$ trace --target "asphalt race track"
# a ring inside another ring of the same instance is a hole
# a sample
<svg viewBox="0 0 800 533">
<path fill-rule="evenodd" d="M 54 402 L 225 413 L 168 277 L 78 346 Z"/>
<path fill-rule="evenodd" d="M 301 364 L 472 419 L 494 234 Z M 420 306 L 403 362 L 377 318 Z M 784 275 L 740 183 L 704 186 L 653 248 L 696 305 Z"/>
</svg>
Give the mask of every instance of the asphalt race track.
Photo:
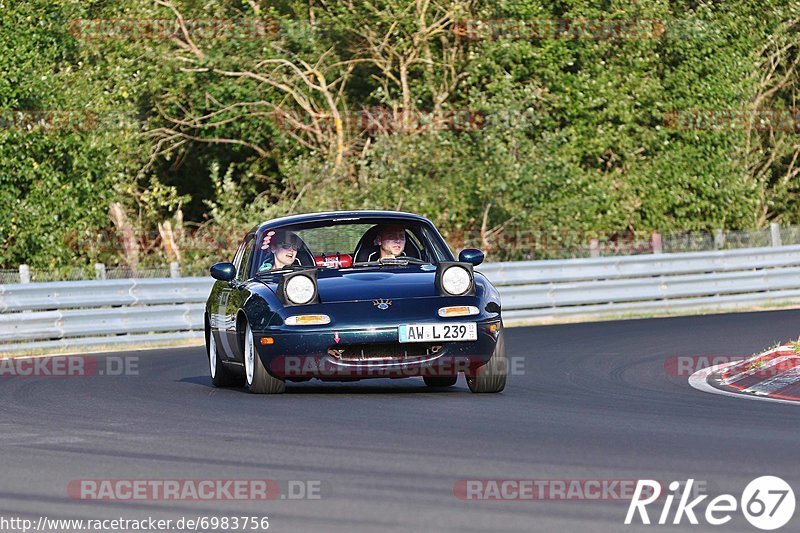
<svg viewBox="0 0 800 533">
<path fill-rule="evenodd" d="M 454 496 L 454 483 L 469 479 L 604 480 L 703 480 L 712 496 L 729 492 L 738 498 L 750 479 L 769 474 L 781 476 L 798 492 L 800 472 L 797 450 L 800 424 L 800 407 L 705 394 L 689 387 L 686 375 L 677 376 L 668 371 L 670 356 L 746 355 L 800 335 L 800 310 L 507 329 L 508 352 L 521 366 L 500 395 L 473 395 L 462 379 L 452 389 L 431 391 L 419 379 L 290 384 L 283 396 L 255 396 L 238 389 L 213 389 L 202 347 L 125 353 L 126 358 L 138 357 L 138 376 L 8 377 L 0 379 L 0 515 L 30 518 L 166 518 L 245 515 L 269 517 L 270 531 L 559 531 L 708 531 L 724 527 L 690 526 L 622 525 L 629 501 L 465 501 Z M 321 499 L 260 501 L 80 501 L 68 497 L 69 481 L 83 479 L 256 479 L 321 481 Z M 757 531 L 738 512 L 724 530 Z M 660 504 L 649 513 L 655 522 L 661 510 Z M 784 530 L 797 530 L 797 517 Z"/>
</svg>

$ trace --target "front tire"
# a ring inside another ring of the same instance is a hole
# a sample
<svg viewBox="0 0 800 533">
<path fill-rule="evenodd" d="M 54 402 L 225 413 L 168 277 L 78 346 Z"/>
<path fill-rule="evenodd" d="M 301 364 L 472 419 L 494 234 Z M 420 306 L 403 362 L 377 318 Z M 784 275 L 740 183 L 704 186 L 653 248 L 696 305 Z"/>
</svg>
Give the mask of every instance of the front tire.
<svg viewBox="0 0 800 533">
<path fill-rule="evenodd" d="M 467 382 L 470 391 L 474 393 L 500 393 L 504 388 L 507 380 L 508 364 L 504 343 L 504 332 L 501 330 L 498 337 L 494 351 L 489 361 L 485 364 L 466 374 Z"/>
<path fill-rule="evenodd" d="M 254 337 L 249 323 L 247 323 L 245 332 L 244 345 L 245 381 L 246 387 L 249 392 L 257 394 L 279 394 L 285 392 L 285 382 L 270 375 L 266 370 L 260 358 L 256 352 L 254 344 Z"/>
<path fill-rule="evenodd" d="M 241 380 L 229 369 L 223 363 L 212 332 L 209 328 L 208 332 L 207 351 L 209 363 L 209 369 L 212 382 L 214 386 L 218 388 L 235 386 L 240 384 Z"/>
</svg>

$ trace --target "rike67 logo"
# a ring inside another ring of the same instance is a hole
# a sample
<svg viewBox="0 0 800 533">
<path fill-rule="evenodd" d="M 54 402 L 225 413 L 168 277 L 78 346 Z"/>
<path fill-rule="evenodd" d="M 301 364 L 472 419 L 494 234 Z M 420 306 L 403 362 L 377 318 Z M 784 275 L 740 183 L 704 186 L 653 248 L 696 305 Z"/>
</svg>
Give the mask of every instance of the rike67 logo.
<svg viewBox="0 0 800 533">
<path fill-rule="evenodd" d="M 719 495 L 708 502 L 702 515 L 706 523 L 713 525 L 724 525 L 732 519 L 732 514 L 740 509 L 749 523 L 760 530 L 775 530 L 787 524 L 794 514 L 796 503 L 794 492 L 788 483 L 779 477 L 771 476 L 762 476 L 751 481 L 745 488 L 739 502 L 733 495 L 725 494 Z M 663 506 L 656 523 L 660 525 L 667 524 L 672 513 L 672 525 L 679 525 L 684 517 L 693 525 L 700 524 L 695 509 L 709 496 L 701 495 L 690 501 L 694 479 L 687 479 L 682 492 L 678 494 L 682 484 L 677 481 L 671 482 L 668 487 L 669 491 L 663 501 Z M 637 515 L 641 523 L 649 525 L 651 520 L 647 507 L 662 497 L 662 486 L 657 480 L 638 480 L 624 523 L 629 526 Z M 672 506 L 677 496 L 678 502 L 673 515 Z"/>
</svg>

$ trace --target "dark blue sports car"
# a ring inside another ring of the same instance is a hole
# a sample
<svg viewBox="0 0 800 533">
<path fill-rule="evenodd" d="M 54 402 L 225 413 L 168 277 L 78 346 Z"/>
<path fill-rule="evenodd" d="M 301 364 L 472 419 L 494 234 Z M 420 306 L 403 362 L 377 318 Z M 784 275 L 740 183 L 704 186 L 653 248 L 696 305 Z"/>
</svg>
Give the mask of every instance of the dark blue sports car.
<svg viewBox="0 0 800 533">
<path fill-rule="evenodd" d="M 216 280 L 206 306 L 205 335 L 212 381 L 217 387 L 243 385 L 253 393 L 283 393 L 286 381 L 326 380 L 347 381 L 368 378 L 395 378 L 421 376 L 429 387 L 454 386 L 460 373 L 464 373 L 471 392 L 502 392 L 508 376 L 499 293 L 484 276 L 472 269 L 483 261 L 483 253 L 472 248 L 461 251 L 457 262 L 439 232 L 428 219 L 414 214 L 380 211 L 351 211 L 298 215 L 268 221 L 248 231 L 232 262 L 215 263 L 210 272 Z"/>
</svg>

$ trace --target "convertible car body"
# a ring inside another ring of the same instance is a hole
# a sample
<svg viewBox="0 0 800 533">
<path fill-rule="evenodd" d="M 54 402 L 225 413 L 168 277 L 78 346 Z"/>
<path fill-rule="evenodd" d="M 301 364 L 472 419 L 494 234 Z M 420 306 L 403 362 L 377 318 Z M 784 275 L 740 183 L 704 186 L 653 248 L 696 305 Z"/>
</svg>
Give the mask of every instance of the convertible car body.
<svg viewBox="0 0 800 533">
<path fill-rule="evenodd" d="M 463 373 L 472 392 L 500 392 L 505 386 L 507 371 L 499 294 L 486 278 L 472 269 L 483 261 L 483 253 L 474 249 L 463 250 L 457 261 L 432 223 L 427 218 L 407 213 L 379 211 L 352 211 L 296 215 L 268 221 L 247 232 L 232 262 L 216 263 L 210 270 L 216 280 L 205 309 L 205 336 L 211 376 L 215 386 L 244 386 L 253 393 L 283 393 L 286 381 L 326 380 L 345 381 L 373 378 L 423 377 L 427 386 L 440 387 L 455 385 L 459 373 Z"/>
</svg>

